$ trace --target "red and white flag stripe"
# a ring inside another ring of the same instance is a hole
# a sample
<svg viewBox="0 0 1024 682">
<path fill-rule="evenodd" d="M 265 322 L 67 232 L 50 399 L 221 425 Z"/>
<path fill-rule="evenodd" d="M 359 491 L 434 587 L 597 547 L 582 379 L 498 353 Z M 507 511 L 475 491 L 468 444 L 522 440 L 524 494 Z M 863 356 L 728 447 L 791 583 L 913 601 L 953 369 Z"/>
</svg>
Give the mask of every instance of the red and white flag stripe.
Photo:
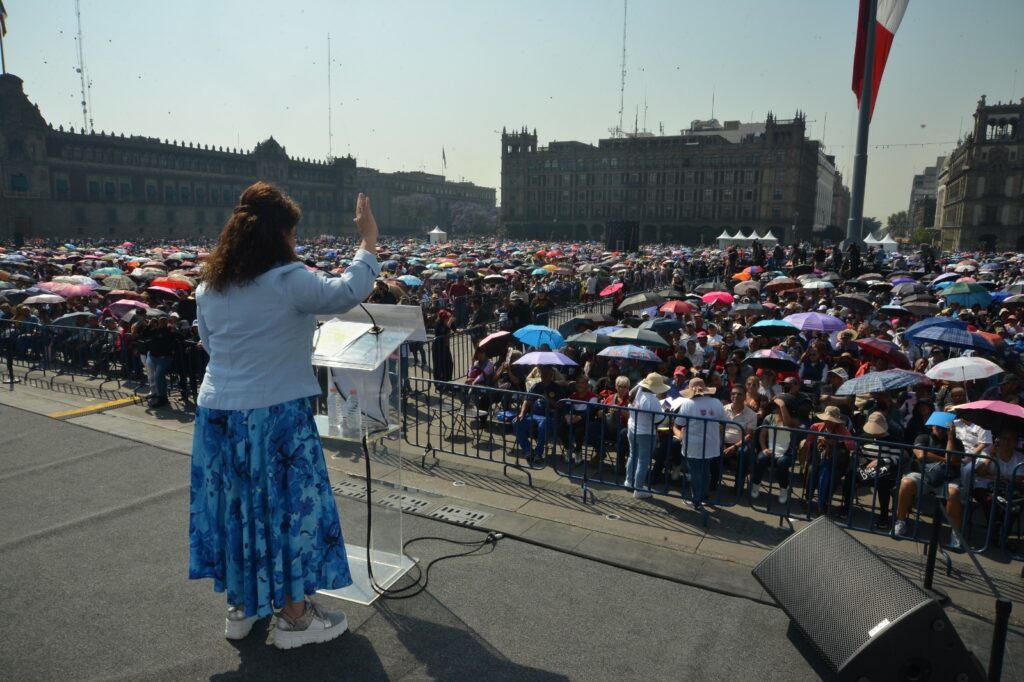
<svg viewBox="0 0 1024 682">
<path fill-rule="evenodd" d="M 910 0 L 877 0 L 876 22 L 874 27 L 875 35 L 873 67 L 871 113 L 873 111 L 885 66 L 894 38 Z M 867 32 L 867 4 L 871 0 L 861 0 L 854 63 L 852 88 L 857 98 L 859 107 L 862 92 Z"/>
</svg>

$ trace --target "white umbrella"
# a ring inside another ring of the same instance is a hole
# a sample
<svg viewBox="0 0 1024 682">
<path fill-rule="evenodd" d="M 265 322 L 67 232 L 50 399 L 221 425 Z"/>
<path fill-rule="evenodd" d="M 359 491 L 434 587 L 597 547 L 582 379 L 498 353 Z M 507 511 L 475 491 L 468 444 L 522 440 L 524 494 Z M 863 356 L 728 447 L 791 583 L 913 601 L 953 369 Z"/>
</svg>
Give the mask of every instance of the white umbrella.
<svg viewBox="0 0 1024 682">
<path fill-rule="evenodd" d="M 957 382 L 962 382 L 990 377 L 1005 372 L 1003 368 L 991 361 L 979 357 L 970 356 L 966 357 L 959 357 L 944 361 L 935 365 L 932 369 L 926 372 L 926 376 L 934 380 L 941 380 Z"/>
<path fill-rule="evenodd" d="M 64 298 L 55 294 L 40 294 L 26 298 L 22 303 L 28 305 L 39 304 L 57 304 L 66 302 Z"/>
</svg>

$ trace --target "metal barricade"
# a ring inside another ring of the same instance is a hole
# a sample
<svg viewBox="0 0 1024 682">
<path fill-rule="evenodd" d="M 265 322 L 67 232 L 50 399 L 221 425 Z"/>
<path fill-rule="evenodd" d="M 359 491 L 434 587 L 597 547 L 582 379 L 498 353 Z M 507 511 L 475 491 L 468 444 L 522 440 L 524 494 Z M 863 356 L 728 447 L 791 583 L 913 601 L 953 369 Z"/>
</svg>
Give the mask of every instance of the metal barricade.
<svg viewBox="0 0 1024 682">
<path fill-rule="evenodd" d="M 894 536 L 897 519 L 907 523 L 907 533 L 902 538 L 928 543 L 930 508 L 926 498 L 937 492 L 948 496 L 947 509 L 961 519 L 961 532 L 971 552 L 985 552 L 990 544 L 995 507 L 995 499 L 983 510 L 976 504 L 973 494 L 977 480 L 972 462 L 994 459 L 988 455 L 967 455 L 950 452 L 945 449 L 809 429 L 762 425 L 756 429 L 750 488 L 759 490 L 767 473 L 767 489 L 764 502 L 759 501 L 764 492 L 751 496 L 751 508 L 779 515 L 780 523 L 794 514 L 809 520 L 820 513 L 835 518 L 849 529 Z M 945 472 L 934 485 L 928 482 L 926 464 L 944 464 Z M 901 514 L 900 495 L 913 496 L 914 502 L 905 517 Z M 986 521 L 980 528 L 975 522 L 977 510 L 983 511 Z M 775 495 L 784 492 L 788 499 L 774 503 Z M 841 499 L 838 509 L 833 505 L 837 494 Z M 921 452 L 922 462 L 918 463 L 914 451 Z M 800 495 L 787 493 L 798 488 Z"/>
<path fill-rule="evenodd" d="M 110 382 L 117 382 L 119 389 L 125 377 L 125 364 L 117 342 L 117 332 L 113 330 L 83 327 L 57 326 L 21 321 L 1 320 L 0 326 L 10 371 L 19 366 L 24 369 L 26 377 L 35 372 L 40 372 L 44 377 L 49 376 L 51 384 L 58 377 L 67 375 L 73 382 L 77 376 L 101 380 L 101 385 Z"/>
<path fill-rule="evenodd" d="M 743 445 L 747 434 L 742 437 L 733 457 L 723 457 L 726 427 L 742 430 L 741 425 L 733 420 L 679 415 L 673 412 L 657 412 L 613 404 L 564 400 L 559 403 L 559 433 L 564 455 L 556 458 L 556 473 L 580 483 L 584 500 L 592 496 L 591 484 L 688 499 L 696 506 L 728 507 L 737 504 L 748 464 Z M 713 452 L 707 452 L 709 428 L 718 430 L 719 447 Z M 644 422 L 650 420 L 653 433 L 641 434 L 628 426 L 631 420 L 645 431 Z M 635 462 L 630 462 L 630 455 L 636 453 Z M 704 492 L 699 500 L 695 490 Z M 628 480 L 631 467 L 634 478 Z"/>
<path fill-rule="evenodd" d="M 421 464 L 429 457 L 437 458 L 437 452 L 502 464 L 505 475 L 511 469 L 525 473 L 532 486 L 531 471 L 544 468 L 552 444 L 546 440 L 546 424 L 541 421 L 540 430 L 528 435 L 538 439 L 539 449 L 527 453 L 522 451 L 517 441 L 523 430 L 513 416 L 531 396 L 527 391 L 513 391 L 412 377 L 403 380 L 403 432 L 406 444 L 423 449 Z"/>
</svg>

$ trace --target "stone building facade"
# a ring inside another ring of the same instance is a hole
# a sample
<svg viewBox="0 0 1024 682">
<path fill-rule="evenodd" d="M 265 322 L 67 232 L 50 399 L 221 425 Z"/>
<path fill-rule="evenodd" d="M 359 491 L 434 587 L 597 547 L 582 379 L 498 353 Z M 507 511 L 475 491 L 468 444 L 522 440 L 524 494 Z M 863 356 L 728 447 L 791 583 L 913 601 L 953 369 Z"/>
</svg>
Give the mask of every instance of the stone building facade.
<svg viewBox="0 0 1024 682">
<path fill-rule="evenodd" d="M 942 249 L 951 251 L 988 250 L 1005 250 L 1024 251 L 1024 125 L 1024 97 L 1019 102 L 988 104 L 983 94 L 977 105 L 972 132 L 954 149 L 939 173 L 937 190 L 936 223 L 940 227 Z"/>
<path fill-rule="evenodd" d="M 8 73 L 0 78 L 0 242 L 39 238 L 74 240 L 84 237 L 122 239 L 216 238 L 243 189 L 258 179 L 276 183 L 299 203 L 304 214 L 298 228 L 300 238 L 327 234 L 351 234 L 356 194 L 363 190 L 373 197 L 382 232 L 446 223 L 442 213 L 456 200 L 477 200 L 494 206 L 495 190 L 446 181 L 442 176 L 413 177 L 426 174 L 380 173 L 372 169 L 358 169 L 353 157 L 319 160 L 292 158 L 272 136 L 248 152 L 125 134 L 76 132 L 52 127 L 25 94 L 22 80 Z M 393 221 L 390 208 L 403 193 L 434 196 L 439 210 L 420 226 L 399 225 Z"/>
<path fill-rule="evenodd" d="M 510 235 L 537 238 L 604 239 L 607 226 L 639 225 L 640 242 L 713 243 L 722 230 L 771 231 L 787 240 L 812 237 L 819 173 L 819 142 L 807 138 L 804 114 L 799 112 L 792 120 L 780 120 L 771 115 L 751 133 L 728 121 L 720 131 L 683 131 L 678 135 L 636 134 L 601 140 L 595 145 L 575 141 L 553 142 L 540 148 L 536 131 L 502 131 L 501 220 Z"/>
</svg>

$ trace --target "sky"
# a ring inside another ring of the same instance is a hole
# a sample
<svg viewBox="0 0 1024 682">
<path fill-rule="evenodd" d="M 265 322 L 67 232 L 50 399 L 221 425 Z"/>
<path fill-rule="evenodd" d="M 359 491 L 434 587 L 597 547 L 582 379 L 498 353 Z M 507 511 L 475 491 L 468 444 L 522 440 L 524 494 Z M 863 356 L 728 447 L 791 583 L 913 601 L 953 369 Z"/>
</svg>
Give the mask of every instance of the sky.
<svg viewBox="0 0 1024 682">
<path fill-rule="evenodd" d="M 81 0 L 84 55 L 91 86 L 92 119 L 97 130 L 248 149 L 272 134 L 294 156 L 320 159 L 350 154 L 364 167 L 440 173 L 444 149 L 447 178 L 500 188 L 500 133 L 503 128 L 535 127 L 542 145 L 557 139 L 595 143 L 618 123 L 623 35 L 622 0 L 442 0 L 436 1 L 264 0 Z M 822 140 L 849 182 L 856 131 L 856 100 L 850 88 L 858 0 L 634 0 L 628 4 L 624 127 L 676 134 L 695 120 L 713 116 L 721 120 L 762 121 L 769 110 L 782 119 L 806 111 L 810 136 Z M 1024 14 L 1022 0 L 911 0 L 889 58 L 871 127 L 865 214 L 882 218 L 907 207 L 912 178 L 971 130 L 973 113 L 981 93 L 991 102 L 1024 97 L 1024 44 L 1018 37 Z M 8 70 L 24 79 L 27 94 L 51 123 L 82 127 L 74 0 L 5 0 L 9 32 L 4 41 Z M 327 35 L 331 36 L 331 64 L 327 59 Z M 328 110 L 334 134 L 329 145 Z"/>
</svg>

